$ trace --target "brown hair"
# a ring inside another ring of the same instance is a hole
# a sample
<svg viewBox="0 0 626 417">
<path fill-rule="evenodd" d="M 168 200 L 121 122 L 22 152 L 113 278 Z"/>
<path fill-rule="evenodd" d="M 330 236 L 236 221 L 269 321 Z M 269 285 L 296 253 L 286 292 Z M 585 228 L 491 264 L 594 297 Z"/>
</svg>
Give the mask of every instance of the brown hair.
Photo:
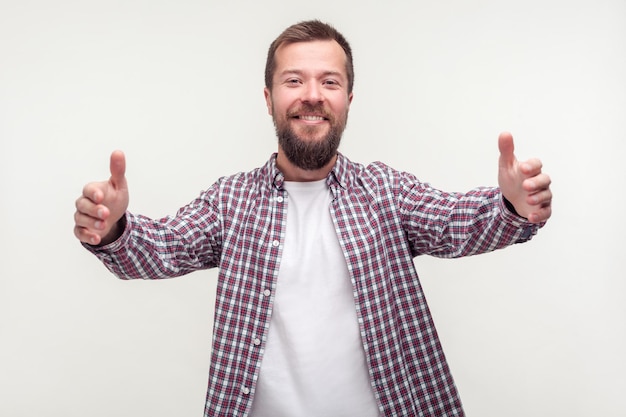
<svg viewBox="0 0 626 417">
<path fill-rule="evenodd" d="M 265 86 L 270 90 L 272 89 L 273 77 L 276 67 L 275 55 L 276 51 L 281 45 L 302 42 L 307 42 L 319 40 L 334 40 L 341 46 L 346 55 L 346 70 L 348 81 L 348 93 L 352 92 L 354 81 L 354 73 L 352 53 L 350 45 L 343 35 L 330 25 L 317 20 L 310 20 L 301 22 L 293 25 L 284 30 L 271 44 L 268 52 L 265 70 Z"/>
</svg>

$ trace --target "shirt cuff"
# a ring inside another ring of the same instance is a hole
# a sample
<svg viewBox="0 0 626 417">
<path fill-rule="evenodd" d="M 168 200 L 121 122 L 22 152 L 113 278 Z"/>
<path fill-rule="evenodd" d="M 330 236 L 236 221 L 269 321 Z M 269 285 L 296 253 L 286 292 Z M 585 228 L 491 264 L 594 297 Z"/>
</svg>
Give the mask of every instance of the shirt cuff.
<svg viewBox="0 0 626 417">
<path fill-rule="evenodd" d="M 87 243 L 82 243 L 83 246 L 89 251 L 95 254 L 104 253 L 113 253 L 119 250 L 126 245 L 130 237 L 132 218 L 132 213 L 126 212 L 124 216 L 117 222 L 123 222 L 123 231 L 121 235 L 114 241 L 106 245 L 99 246 L 97 245 L 91 245 Z"/>
<path fill-rule="evenodd" d="M 501 198 L 499 200 L 500 210 L 505 221 L 519 230 L 519 234 L 516 243 L 522 243 L 530 240 L 545 223 L 545 222 L 536 224 L 529 221 L 524 217 L 520 216 L 515 210 L 512 204 L 500 193 Z"/>
</svg>

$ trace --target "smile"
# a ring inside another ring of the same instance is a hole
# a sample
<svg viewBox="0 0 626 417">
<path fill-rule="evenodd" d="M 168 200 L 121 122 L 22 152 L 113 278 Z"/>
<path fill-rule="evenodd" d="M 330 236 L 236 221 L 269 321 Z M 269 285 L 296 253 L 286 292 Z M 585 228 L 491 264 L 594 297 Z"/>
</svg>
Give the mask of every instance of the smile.
<svg viewBox="0 0 626 417">
<path fill-rule="evenodd" d="M 321 116 L 307 115 L 301 115 L 299 116 L 295 116 L 296 119 L 298 119 L 306 121 L 313 121 L 311 122 L 319 121 L 323 121 L 327 119 Z"/>
</svg>

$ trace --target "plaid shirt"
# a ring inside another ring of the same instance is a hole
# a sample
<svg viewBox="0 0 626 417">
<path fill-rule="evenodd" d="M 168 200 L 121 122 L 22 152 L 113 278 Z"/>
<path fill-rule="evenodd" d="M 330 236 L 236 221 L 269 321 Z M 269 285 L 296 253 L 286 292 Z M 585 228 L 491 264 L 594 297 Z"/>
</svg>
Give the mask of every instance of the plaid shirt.
<svg viewBox="0 0 626 417">
<path fill-rule="evenodd" d="M 439 340 L 413 261 L 414 256 L 425 254 L 448 258 L 484 253 L 530 239 L 540 228 L 508 211 L 498 188 L 477 188 L 465 194 L 441 192 L 417 180 L 413 175 L 396 171 L 381 163 L 364 166 L 352 162 L 340 154 L 327 182 L 333 197 L 330 211 L 353 285 L 359 327 L 373 389 L 382 416 L 464 416 L 462 406 Z M 219 267 L 212 352 L 205 416 L 246 416 L 250 410 L 265 348 L 284 241 L 288 196 L 283 187 L 284 178 L 277 168 L 274 155 L 264 166 L 253 171 L 222 178 L 174 216 L 156 220 L 127 213 L 124 234 L 116 242 L 101 248 L 90 248 L 114 274 L 123 279 L 143 278 L 150 279 L 179 276 L 200 269 Z"/>
</svg>

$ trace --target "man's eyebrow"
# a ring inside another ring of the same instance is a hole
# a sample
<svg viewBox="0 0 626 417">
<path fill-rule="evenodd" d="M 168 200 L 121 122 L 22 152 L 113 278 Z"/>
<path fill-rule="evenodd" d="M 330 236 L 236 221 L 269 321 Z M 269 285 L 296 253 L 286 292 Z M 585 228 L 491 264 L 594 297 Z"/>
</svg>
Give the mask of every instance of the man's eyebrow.
<svg viewBox="0 0 626 417">
<path fill-rule="evenodd" d="M 287 70 L 283 70 L 279 75 L 283 76 L 290 75 L 302 75 L 303 73 L 303 71 L 295 69 L 285 69 Z"/>
<path fill-rule="evenodd" d="M 280 74 L 281 76 L 294 75 L 302 76 L 305 72 L 305 71 L 297 69 L 285 69 L 287 70 L 283 70 Z M 324 71 L 320 74 L 323 76 L 335 76 L 344 77 L 343 73 L 339 71 L 327 70 L 328 71 Z"/>
</svg>

